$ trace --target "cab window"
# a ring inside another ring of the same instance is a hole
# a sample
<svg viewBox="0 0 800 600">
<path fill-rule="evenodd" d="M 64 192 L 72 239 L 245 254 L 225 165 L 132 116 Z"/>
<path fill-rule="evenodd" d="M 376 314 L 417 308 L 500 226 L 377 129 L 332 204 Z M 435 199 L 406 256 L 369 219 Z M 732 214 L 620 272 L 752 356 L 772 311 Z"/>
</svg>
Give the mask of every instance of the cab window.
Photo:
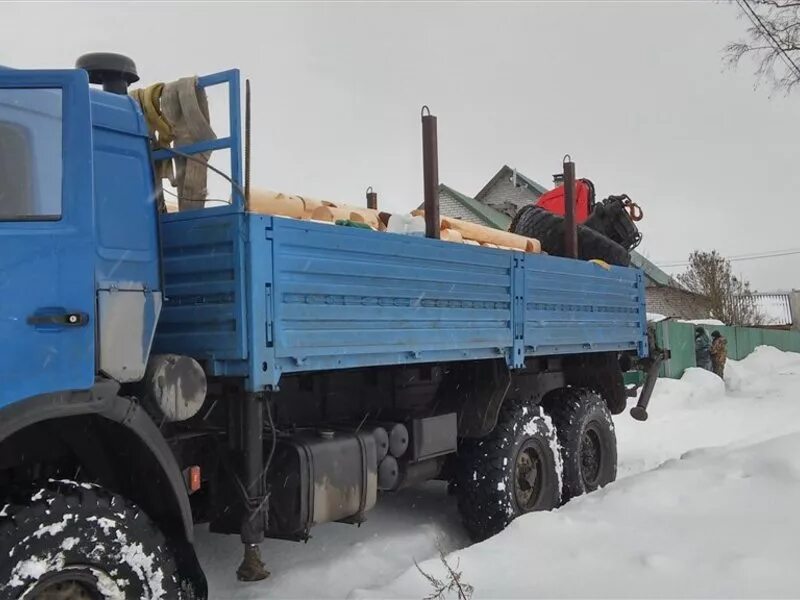
<svg viewBox="0 0 800 600">
<path fill-rule="evenodd" d="M 34 89 L 0 88 L 0 221 L 31 220 L 51 220 L 60 218 L 62 205 L 63 150 L 62 145 L 62 94 L 60 89 Z"/>
</svg>

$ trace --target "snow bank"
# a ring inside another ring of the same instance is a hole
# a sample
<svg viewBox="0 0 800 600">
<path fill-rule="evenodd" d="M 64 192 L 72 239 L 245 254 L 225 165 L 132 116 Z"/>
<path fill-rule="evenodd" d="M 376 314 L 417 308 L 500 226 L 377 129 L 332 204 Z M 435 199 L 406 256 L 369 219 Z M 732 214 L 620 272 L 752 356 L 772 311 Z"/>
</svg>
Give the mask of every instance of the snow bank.
<svg viewBox="0 0 800 600">
<path fill-rule="evenodd" d="M 725 372 L 725 383 L 712 373 L 698 368 L 689 368 L 680 380 L 658 379 L 648 411 L 651 419 L 641 425 L 624 413 L 615 417 L 619 454 L 618 476 L 622 477 L 652 469 L 669 459 L 696 448 L 762 441 L 800 430 L 800 403 L 796 391 L 800 385 L 800 354 L 788 353 L 769 347 L 760 347 L 742 361 L 727 361 Z"/>
<path fill-rule="evenodd" d="M 727 360 L 725 374 L 725 383 L 729 391 L 734 392 L 754 394 L 758 398 L 765 397 L 773 388 L 776 381 L 780 381 L 780 377 L 800 374 L 800 354 L 789 352 L 784 352 L 776 348 L 767 346 L 759 346 L 749 355 L 740 361 Z"/>
<path fill-rule="evenodd" d="M 795 536 L 800 527 L 800 432 L 746 448 L 696 451 L 670 461 L 655 470 L 619 482 L 596 493 L 573 501 L 558 511 L 530 514 L 516 520 L 507 530 L 485 542 L 450 555 L 451 566 L 458 562 L 465 582 L 475 587 L 475 598 L 594 597 L 794 597 L 800 587 L 800 547 Z M 386 587 L 354 593 L 357 598 L 421 598 L 431 591 L 416 569 L 411 569 Z M 445 569 L 433 559 L 420 565 L 425 571 L 443 579 Z"/>
</svg>

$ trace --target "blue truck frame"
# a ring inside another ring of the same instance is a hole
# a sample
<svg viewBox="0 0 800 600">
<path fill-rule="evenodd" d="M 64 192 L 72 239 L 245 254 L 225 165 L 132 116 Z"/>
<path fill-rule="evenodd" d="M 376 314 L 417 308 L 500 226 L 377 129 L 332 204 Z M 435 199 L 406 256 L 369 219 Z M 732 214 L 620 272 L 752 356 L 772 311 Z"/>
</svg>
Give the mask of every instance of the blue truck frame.
<svg viewBox="0 0 800 600">
<path fill-rule="evenodd" d="M 419 373 L 428 410 L 390 417 L 417 434 L 415 455 L 396 458 L 408 481 L 439 477 L 462 440 L 492 432 L 508 390 L 527 390 L 537 403 L 548 393 L 574 384 L 602 387 L 613 379 L 616 412 L 625 408 L 621 371 L 637 357 L 646 366 L 650 357 L 643 273 L 637 269 L 292 219 L 249 212 L 243 192 L 239 71 L 230 70 L 198 78 L 198 87 L 227 86 L 229 136 L 177 148 L 153 150 L 142 108 L 129 96 L 91 88 L 86 70 L 0 70 L 0 143 L 0 160 L 13 155 L 24 173 L 0 163 L 0 178 L 30 177 L 31 213 L 0 215 L 0 335 L 6 342 L 0 349 L 0 489 L 0 526 L 27 506 L 11 504 L 12 490 L 41 481 L 42 473 L 52 473 L 47 494 L 76 493 L 62 478 L 68 473 L 94 473 L 92 481 L 137 504 L 169 540 L 188 597 L 205 598 L 206 584 L 192 547 L 194 513 L 219 509 L 218 530 L 241 533 L 247 565 L 257 563 L 249 553 L 270 529 L 267 471 L 280 434 L 284 453 L 297 448 L 334 467 L 315 481 L 312 466 L 297 481 L 298 489 L 313 490 L 333 521 L 360 518 L 376 496 L 377 443 L 360 431 L 363 423 L 334 423 L 342 433 L 310 434 L 286 415 L 284 432 L 275 427 L 270 406 L 285 409 L 332 385 L 341 399 L 358 394 L 359 377 L 379 373 L 368 393 L 396 399 Z M 178 213 L 159 214 L 153 164 L 178 152 L 191 155 L 214 150 L 230 151 L 231 204 Z M 154 356 L 196 360 L 204 394 L 195 408 L 212 404 L 200 423 L 169 422 L 142 389 Z M 313 497 L 289 535 L 302 537 L 312 522 Z M 451 391 L 450 382 L 473 373 L 476 390 Z M 200 463 L 215 493 L 189 499 L 200 484 Z M 244 497 L 235 512 L 229 484 L 231 473 Z M 346 487 L 357 506 L 344 512 L 341 492 Z M 320 380 L 298 392 L 300 376 Z M 5 558 L 0 563 L 1 578 L 14 565 Z M 644 385 L 645 406 L 655 377 Z M 20 544 L 40 537 L 20 533 Z M 225 414 L 213 413 L 222 397 Z M 52 183 L 60 176 L 60 196 Z"/>
</svg>

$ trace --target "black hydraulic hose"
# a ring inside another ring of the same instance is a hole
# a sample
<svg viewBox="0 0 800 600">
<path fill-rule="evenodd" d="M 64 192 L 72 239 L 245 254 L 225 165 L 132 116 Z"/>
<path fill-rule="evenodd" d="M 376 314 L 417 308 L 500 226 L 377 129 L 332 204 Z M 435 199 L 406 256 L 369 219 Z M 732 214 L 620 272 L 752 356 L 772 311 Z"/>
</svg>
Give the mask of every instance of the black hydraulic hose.
<svg viewBox="0 0 800 600">
<path fill-rule="evenodd" d="M 258 514 L 259 514 L 269 499 L 269 495 L 266 491 L 266 476 L 270 467 L 275 451 L 277 443 L 277 432 L 275 428 L 271 408 L 268 399 L 265 403 L 268 423 L 272 434 L 272 439 L 271 448 L 261 475 L 261 480 L 263 483 L 264 497 L 256 509 L 256 510 L 251 513 L 251 520 Z"/>
</svg>

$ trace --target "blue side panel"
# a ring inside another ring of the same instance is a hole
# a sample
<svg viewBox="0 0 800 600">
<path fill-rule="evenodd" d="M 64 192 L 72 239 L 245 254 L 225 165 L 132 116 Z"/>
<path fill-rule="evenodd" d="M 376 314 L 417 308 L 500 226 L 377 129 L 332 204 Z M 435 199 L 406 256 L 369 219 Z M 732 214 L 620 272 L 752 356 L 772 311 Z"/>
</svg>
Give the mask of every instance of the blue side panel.
<svg viewBox="0 0 800 600">
<path fill-rule="evenodd" d="M 162 224 L 166 298 L 155 342 L 155 351 L 185 353 L 204 361 L 211 374 L 245 377 L 248 389 L 259 390 L 277 387 L 282 374 L 380 365 L 502 358 L 513 368 L 523 367 L 526 356 L 612 351 L 647 353 L 643 279 L 639 271 L 553 257 L 513 252 L 254 214 L 223 208 L 164 216 Z"/>
<path fill-rule="evenodd" d="M 525 287 L 525 352 L 528 356 L 625 350 L 636 351 L 643 357 L 646 353 L 646 316 L 643 278 L 639 270 L 616 267 L 606 268 L 594 263 L 539 255 L 524 255 Z"/>
<path fill-rule="evenodd" d="M 267 370 L 254 369 L 256 387 L 276 383 L 280 373 L 386 364 L 503 357 L 511 352 L 511 289 L 512 253 L 441 242 L 433 240 L 272 217 L 273 228 L 265 233 L 271 241 L 274 270 L 270 294 L 273 304 L 272 346 L 261 362 L 267 362 Z M 266 262 L 254 256 L 254 269 Z"/>
<path fill-rule="evenodd" d="M 183 353 L 205 361 L 211 374 L 218 375 L 245 374 L 248 355 L 245 312 L 246 306 L 244 264 L 247 253 L 246 232 L 243 226 L 244 215 L 240 213 L 208 210 L 162 216 L 162 248 L 165 285 L 165 299 L 154 343 L 154 351 Z"/>
</svg>

